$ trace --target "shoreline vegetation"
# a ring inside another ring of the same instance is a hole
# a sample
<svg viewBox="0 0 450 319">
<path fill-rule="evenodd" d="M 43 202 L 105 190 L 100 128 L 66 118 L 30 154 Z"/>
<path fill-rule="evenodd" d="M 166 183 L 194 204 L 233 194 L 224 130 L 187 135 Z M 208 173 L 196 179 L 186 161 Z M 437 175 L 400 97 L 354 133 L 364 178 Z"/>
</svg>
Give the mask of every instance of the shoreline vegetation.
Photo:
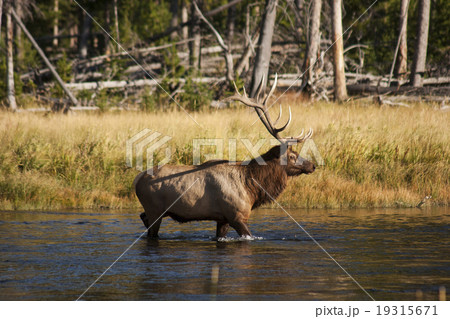
<svg viewBox="0 0 450 319">
<path fill-rule="evenodd" d="M 110 112 L 63 114 L 13 113 L 0 110 L 0 210 L 14 210 L 88 208 L 132 209 L 141 207 L 131 186 L 138 170 L 126 166 L 126 140 L 145 128 L 173 137 L 168 143 L 172 151 L 171 164 L 193 164 L 193 139 L 223 139 L 223 158 L 229 159 L 229 140 L 236 139 L 236 160 L 248 159 L 251 155 L 241 140 L 246 138 L 254 146 L 261 139 L 267 139 L 259 150 L 260 154 L 270 148 L 269 135 L 253 111 L 243 107 L 222 110 L 194 112 L 189 114 L 202 126 L 197 125 L 184 111 L 177 109 L 152 112 Z M 409 107 L 390 108 L 359 102 L 340 104 L 320 102 L 303 104 L 292 99 L 292 123 L 284 135 L 290 136 L 310 127 L 314 129 L 313 139 L 325 163 L 312 174 L 292 178 L 278 201 L 285 208 L 362 208 L 385 207 L 415 207 L 427 196 L 432 196 L 423 206 L 448 206 L 450 202 L 450 139 L 448 127 L 450 112 L 442 112 L 433 104 L 416 104 Z M 201 154 L 216 153 L 215 147 L 203 146 Z M 157 152 L 156 159 L 162 160 L 166 151 L 163 147 Z M 288 105 L 286 100 L 282 105 L 286 111 Z M 274 107 L 272 118 L 279 110 Z"/>
</svg>

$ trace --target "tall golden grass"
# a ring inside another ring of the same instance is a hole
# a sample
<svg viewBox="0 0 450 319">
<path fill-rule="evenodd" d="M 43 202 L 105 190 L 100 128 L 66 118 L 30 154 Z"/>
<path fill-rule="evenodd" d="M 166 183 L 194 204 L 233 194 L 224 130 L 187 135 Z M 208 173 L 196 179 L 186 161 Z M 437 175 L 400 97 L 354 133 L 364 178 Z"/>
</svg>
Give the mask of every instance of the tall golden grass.
<svg viewBox="0 0 450 319">
<path fill-rule="evenodd" d="M 131 112 L 62 115 L 0 112 L 0 209 L 50 209 L 73 208 L 137 208 L 139 204 L 133 192 L 132 182 L 138 171 L 125 165 L 126 140 L 143 129 L 148 128 L 173 137 L 169 143 L 173 149 L 172 164 L 192 164 L 192 139 L 197 138 L 224 138 L 224 157 L 228 159 L 228 139 L 237 139 L 237 160 L 251 156 L 240 139 L 248 138 L 254 146 L 259 139 L 270 137 L 252 109 L 237 108 L 187 114 L 181 110 L 151 113 Z M 292 104 L 293 120 L 285 135 L 297 134 L 302 128 L 312 127 L 315 131 L 313 138 L 326 164 L 311 175 L 293 178 L 279 200 L 282 205 L 291 207 L 314 208 L 381 207 L 414 207 L 424 196 L 431 195 L 431 205 L 448 205 L 450 192 L 449 137 L 449 114 L 434 109 L 432 105 L 418 104 L 408 108 L 386 108 L 353 102 L 342 105 L 330 103 L 301 103 Z M 260 150 L 268 150 L 271 144 L 267 141 Z"/>
</svg>

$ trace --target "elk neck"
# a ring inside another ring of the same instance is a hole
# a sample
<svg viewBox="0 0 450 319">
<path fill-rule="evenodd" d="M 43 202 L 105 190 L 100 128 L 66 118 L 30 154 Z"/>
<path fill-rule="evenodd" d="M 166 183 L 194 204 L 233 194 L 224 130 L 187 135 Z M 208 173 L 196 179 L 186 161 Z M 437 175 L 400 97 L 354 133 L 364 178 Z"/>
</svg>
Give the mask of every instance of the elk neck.
<svg viewBox="0 0 450 319">
<path fill-rule="evenodd" d="M 279 196 L 285 188 L 287 184 L 288 177 L 284 167 L 281 165 L 280 158 L 280 146 L 276 146 L 260 157 L 264 160 L 266 165 L 260 165 L 255 158 L 246 166 L 242 166 L 245 171 L 245 182 L 249 194 L 253 197 L 254 201 L 252 208 L 253 209 L 271 201 Z"/>
</svg>

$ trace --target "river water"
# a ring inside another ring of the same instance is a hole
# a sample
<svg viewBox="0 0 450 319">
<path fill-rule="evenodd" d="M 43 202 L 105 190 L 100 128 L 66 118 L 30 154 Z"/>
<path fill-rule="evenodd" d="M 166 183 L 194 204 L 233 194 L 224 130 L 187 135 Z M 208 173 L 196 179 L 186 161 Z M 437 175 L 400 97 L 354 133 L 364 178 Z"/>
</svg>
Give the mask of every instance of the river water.
<svg viewBox="0 0 450 319">
<path fill-rule="evenodd" d="M 437 300 L 439 287 L 450 289 L 449 208 L 428 208 L 424 209 L 320 210 L 287 210 L 298 225 L 283 210 L 260 209 L 254 212 L 248 224 L 256 239 L 249 241 L 239 240 L 233 229 L 224 241 L 214 241 L 215 222 L 195 222 L 180 225 L 168 218 L 163 220 L 159 240 L 148 240 L 145 235 L 140 238 L 144 229 L 137 212 L 109 211 L 45 212 L 0 212 L 0 300 L 137 300 L 371 300 L 371 297 L 377 300 Z M 90 289 L 85 291 L 107 268 L 111 267 Z M 115 264 L 114 261 L 129 247 L 131 247 Z"/>
</svg>

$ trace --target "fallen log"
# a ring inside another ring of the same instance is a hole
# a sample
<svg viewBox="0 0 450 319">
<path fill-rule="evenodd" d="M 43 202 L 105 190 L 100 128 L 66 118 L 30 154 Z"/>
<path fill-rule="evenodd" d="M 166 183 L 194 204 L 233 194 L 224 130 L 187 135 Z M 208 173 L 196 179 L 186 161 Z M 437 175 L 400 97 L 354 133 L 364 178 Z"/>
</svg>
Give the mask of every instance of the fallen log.
<svg viewBox="0 0 450 319">
<path fill-rule="evenodd" d="M 67 83 L 66 85 L 71 89 L 75 91 L 86 90 L 93 90 L 112 89 L 123 88 L 136 87 L 151 86 L 149 87 L 157 86 L 160 80 L 158 79 L 139 79 L 141 80 L 125 81 L 101 81 L 95 82 L 73 83 Z M 226 80 L 224 77 L 200 77 L 198 78 L 193 78 L 192 81 L 199 83 L 205 83 L 210 84 Z M 187 81 L 180 77 L 179 82 L 183 84 Z"/>
<path fill-rule="evenodd" d="M 71 89 L 76 91 L 85 90 L 96 90 L 109 89 L 129 87 L 134 86 L 134 87 L 147 86 L 157 86 L 155 80 L 145 79 L 130 81 L 101 81 L 95 82 L 73 83 L 67 83 L 66 85 Z"/>
<path fill-rule="evenodd" d="M 423 81 L 423 85 L 435 85 L 450 84 L 450 77 L 435 77 L 433 78 L 424 78 Z"/>
</svg>

